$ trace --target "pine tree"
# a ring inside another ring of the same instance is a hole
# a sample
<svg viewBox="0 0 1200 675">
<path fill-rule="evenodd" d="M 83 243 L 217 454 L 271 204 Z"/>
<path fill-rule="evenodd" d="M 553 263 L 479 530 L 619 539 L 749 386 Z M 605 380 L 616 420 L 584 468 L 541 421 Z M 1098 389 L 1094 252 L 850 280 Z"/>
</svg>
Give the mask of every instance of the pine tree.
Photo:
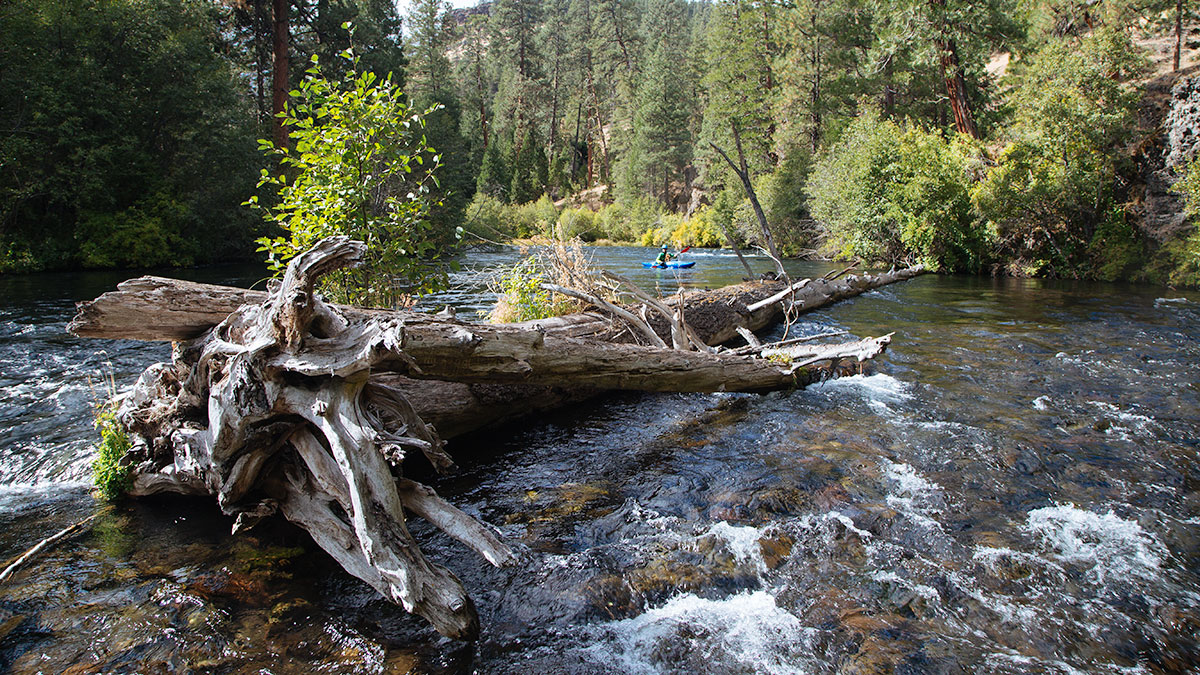
<svg viewBox="0 0 1200 675">
<path fill-rule="evenodd" d="M 874 57 L 877 63 L 887 63 L 890 73 L 910 73 L 893 84 L 907 93 L 907 98 L 915 104 L 912 110 L 894 110 L 892 114 L 909 113 L 937 121 L 941 125 L 952 125 L 956 131 L 978 138 L 982 135 L 977 118 L 987 106 L 987 76 L 983 67 L 992 53 L 1010 48 L 1022 31 L 1012 18 L 1015 14 L 1015 0 L 989 0 L 982 2 L 963 0 L 897 0 L 876 3 L 874 28 L 877 36 Z M 935 101 L 932 110 L 923 101 Z"/>
<path fill-rule="evenodd" d="M 802 151 L 811 156 L 818 152 L 831 119 L 840 120 L 853 115 L 860 99 L 877 92 L 878 88 L 874 65 L 865 59 L 874 39 L 871 33 L 871 13 L 863 0 L 800 0 L 782 13 L 782 55 L 777 66 L 780 85 L 773 113 L 779 124 L 779 144 L 783 153 Z"/>
<path fill-rule="evenodd" d="M 553 189 L 568 181 L 563 166 L 569 160 L 568 139 L 564 139 L 563 128 L 567 114 L 572 85 L 578 80 L 577 73 L 571 66 L 568 21 L 569 0 L 546 0 L 545 20 L 538 33 L 538 42 L 541 46 L 541 71 L 545 74 L 544 81 L 545 104 L 543 108 L 543 125 L 546 130 L 546 154 L 550 162 L 556 166 L 557 179 L 549 186 Z"/>
<path fill-rule="evenodd" d="M 548 179 L 548 166 L 544 148 L 535 130 L 529 129 L 515 154 L 509 193 L 510 202 L 514 204 L 524 204 L 540 198 L 545 192 Z"/>
<path fill-rule="evenodd" d="M 443 0 L 415 0 L 408 18 L 409 37 L 406 48 L 409 61 L 406 71 L 407 91 L 415 100 L 423 97 L 441 101 L 454 94 L 451 67 L 445 52 L 453 37 L 448 19 L 449 4 Z"/>
<path fill-rule="evenodd" d="M 453 36 L 449 20 L 449 4 L 441 0 L 417 0 L 409 17 L 408 65 L 406 69 L 409 98 L 418 110 L 430 110 L 425 121 L 425 134 L 428 144 L 440 157 L 437 187 L 432 190 L 433 202 L 438 205 L 431 210 L 430 217 L 438 233 L 450 233 L 460 221 L 466 205 L 473 195 L 476 187 L 469 144 L 460 131 L 461 106 L 458 100 L 451 65 L 445 53 Z"/>
<path fill-rule="evenodd" d="M 772 110 L 778 83 L 774 67 L 779 53 L 777 8 L 772 4 L 755 0 L 735 0 L 716 7 L 710 20 L 706 37 L 708 45 L 706 67 L 702 82 L 705 92 L 705 105 L 701 135 L 701 145 L 705 159 L 704 174 L 710 188 L 727 181 L 723 162 L 711 149 L 710 144 L 733 150 L 733 129 L 736 125 L 750 169 L 757 174 L 774 168 L 778 159 L 774 137 L 776 125 Z"/>
<path fill-rule="evenodd" d="M 462 28 L 461 46 L 462 56 L 454 65 L 459 99 L 462 103 L 462 112 L 460 122 L 460 131 L 470 144 L 472 156 L 477 164 L 482 161 L 483 153 L 490 144 L 491 121 L 489 107 L 493 97 L 495 84 L 490 76 L 491 70 L 487 52 L 487 18 L 481 15 L 476 15 L 469 18 Z"/>
<path fill-rule="evenodd" d="M 477 179 L 477 191 L 507 201 L 512 177 L 504 157 L 496 143 L 491 143 L 484 153 Z"/>
<path fill-rule="evenodd" d="M 686 16 L 686 8 L 680 0 L 655 0 L 647 14 L 643 29 L 646 35 L 656 35 L 661 38 L 649 49 L 640 82 L 635 92 L 633 121 L 621 166 L 618 194 L 624 199 L 633 199 L 640 195 L 652 195 L 668 206 L 672 201 L 672 183 L 679 180 L 692 155 L 692 143 L 689 122 L 692 112 L 686 77 L 681 77 L 679 65 L 688 54 Z"/>
</svg>

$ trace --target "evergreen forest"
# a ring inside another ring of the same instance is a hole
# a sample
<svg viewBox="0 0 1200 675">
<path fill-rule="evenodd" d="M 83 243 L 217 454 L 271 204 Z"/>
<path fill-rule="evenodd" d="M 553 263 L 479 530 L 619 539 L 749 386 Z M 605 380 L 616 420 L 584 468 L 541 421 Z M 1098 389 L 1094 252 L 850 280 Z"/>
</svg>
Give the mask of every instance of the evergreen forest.
<svg viewBox="0 0 1200 675">
<path fill-rule="evenodd" d="M 1191 215 L 1200 186 L 1187 161 L 1163 167 L 1171 86 L 1195 74 L 1191 28 L 1200 14 L 1184 0 L 496 0 L 466 9 L 424 0 L 399 8 L 389 0 L 8 0 L 0 15 L 0 272 L 85 268 L 181 266 L 263 258 L 258 241 L 279 242 L 281 215 L 301 212 L 281 190 L 295 177 L 280 151 L 298 143 L 293 161 L 312 144 L 298 130 L 321 127 L 325 110 L 311 93 L 391 87 L 403 93 L 403 128 L 420 137 L 404 161 L 429 162 L 430 180 L 382 180 L 377 189 L 398 191 L 423 206 L 404 211 L 423 223 L 395 254 L 429 257 L 455 244 L 542 236 L 649 245 L 761 247 L 760 211 L 783 255 L 832 257 L 886 266 L 921 262 L 939 271 L 1200 284 L 1200 236 Z M 1151 200 L 1152 174 L 1168 176 L 1168 199 Z"/>
</svg>

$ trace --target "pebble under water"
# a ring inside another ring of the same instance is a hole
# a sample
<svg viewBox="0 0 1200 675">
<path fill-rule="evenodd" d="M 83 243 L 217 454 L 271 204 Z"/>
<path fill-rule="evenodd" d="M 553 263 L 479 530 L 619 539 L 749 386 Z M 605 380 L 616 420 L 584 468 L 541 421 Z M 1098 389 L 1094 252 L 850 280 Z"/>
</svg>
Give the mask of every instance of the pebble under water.
<svg viewBox="0 0 1200 675">
<path fill-rule="evenodd" d="M 1174 673 L 1200 670 L 1200 294 L 1138 286 L 927 275 L 803 316 L 792 335 L 845 330 L 854 338 L 896 331 L 891 350 L 861 374 L 786 394 L 614 394 L 534 420 L 452 441 L 460 472 L 441 478 L 416 471 L 452 503 L 494 525 L 520 551 L 520 564 L 500 571 L 418 520 L 410 522 L 426 553 L 461 577 L 479 608 L 483 634 L 476 645 L 448 641 L 341 570 L 300 531 L 280 521 L 234 537 L 212 499 L 155 498 L 107 507 L 88 493 L 93 390 L 102 391 L 105 372 L 126 388 L 149 363 L 169 357 L 166 345 L 77 339 L 62 332 L 75 300 L 94 298 L 126 275 L 82 273 L 0 279 L 0 554 L 7 560 L 56 530 L 99 512 L 91 530 L 47 551 L 0 588 L 0 668 L 13 672 L 376 673 Z M 595 248 L 596 262 L 662 291 L 735 282 L 740 270 L 735 257 L 700 251 L 694 270 L 641 270 L 649 249 Z M 462 273 L 455 288 L 424 303 L 431 312 L 449 302 L 467 317 L 485 310 L 494 297 Z M 248 284 L 256 270 L 213 269 L 185 273 L 198 280 Z M 473 255 L 471 265 L 484 268 L 516 257 L 505 252 Z M 822 274 L 831 266 L 796 262 L 794 275 Z"/>
</svg>

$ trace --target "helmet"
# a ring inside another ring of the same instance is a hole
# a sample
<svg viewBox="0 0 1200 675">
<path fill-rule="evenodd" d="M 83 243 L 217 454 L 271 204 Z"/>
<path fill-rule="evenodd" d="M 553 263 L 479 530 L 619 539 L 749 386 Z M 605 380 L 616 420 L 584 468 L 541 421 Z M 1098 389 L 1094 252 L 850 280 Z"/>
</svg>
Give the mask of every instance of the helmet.
<svg viewBox="0 0 1200 675">
<path fill-rule="evenodd" d="M 664 243 L 661 248 L 664 250 L 666 250 L 668 249 L 668 245 L 665 243 Z"/>
</svg>

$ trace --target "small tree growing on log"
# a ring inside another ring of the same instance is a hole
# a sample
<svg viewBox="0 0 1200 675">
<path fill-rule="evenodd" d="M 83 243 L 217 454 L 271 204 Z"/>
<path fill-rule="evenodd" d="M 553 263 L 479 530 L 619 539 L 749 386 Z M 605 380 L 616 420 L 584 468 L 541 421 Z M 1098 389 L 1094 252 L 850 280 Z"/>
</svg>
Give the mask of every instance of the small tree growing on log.
<svg viewBox="0 0 1200 675">
<path fill-rule="evenodd" d="M 274 273 L 281 275 L 288 261 L 327 236 L 348 235 L 367 244 L 364 265 L 326 275 L 321 279 L 322 289 L 332 300 L 355 305 L 396 306 L 407 291 L 427 292 L 445 286 L 445 273 L 425 262 L 439 246 L 429 221 L 429 188 L 441 158 L 426 142 L 423 132 L 425 116 L 437 109 L 437 105 L 423 112 L 412 109 L 389 76 L 381 80 L 372 72 L 358 72 L 358 57 L 349 49 L 341 54 L 353 64 L 340 83 L 326 79 L 317 57 L 293 95 L 284 120 L 291 136 L 291 145 L 260 140 L 262 150 L 279 158 L 281 173 L 263 169 L 259 185 L 277 189 L 278 201 L 274 206 L 264 206 L 253 196 L 246 204 L 263 210 L 265 219 L 279 225 L 287 236 L 263 237 L 257 241 Z"/>
</svg>

